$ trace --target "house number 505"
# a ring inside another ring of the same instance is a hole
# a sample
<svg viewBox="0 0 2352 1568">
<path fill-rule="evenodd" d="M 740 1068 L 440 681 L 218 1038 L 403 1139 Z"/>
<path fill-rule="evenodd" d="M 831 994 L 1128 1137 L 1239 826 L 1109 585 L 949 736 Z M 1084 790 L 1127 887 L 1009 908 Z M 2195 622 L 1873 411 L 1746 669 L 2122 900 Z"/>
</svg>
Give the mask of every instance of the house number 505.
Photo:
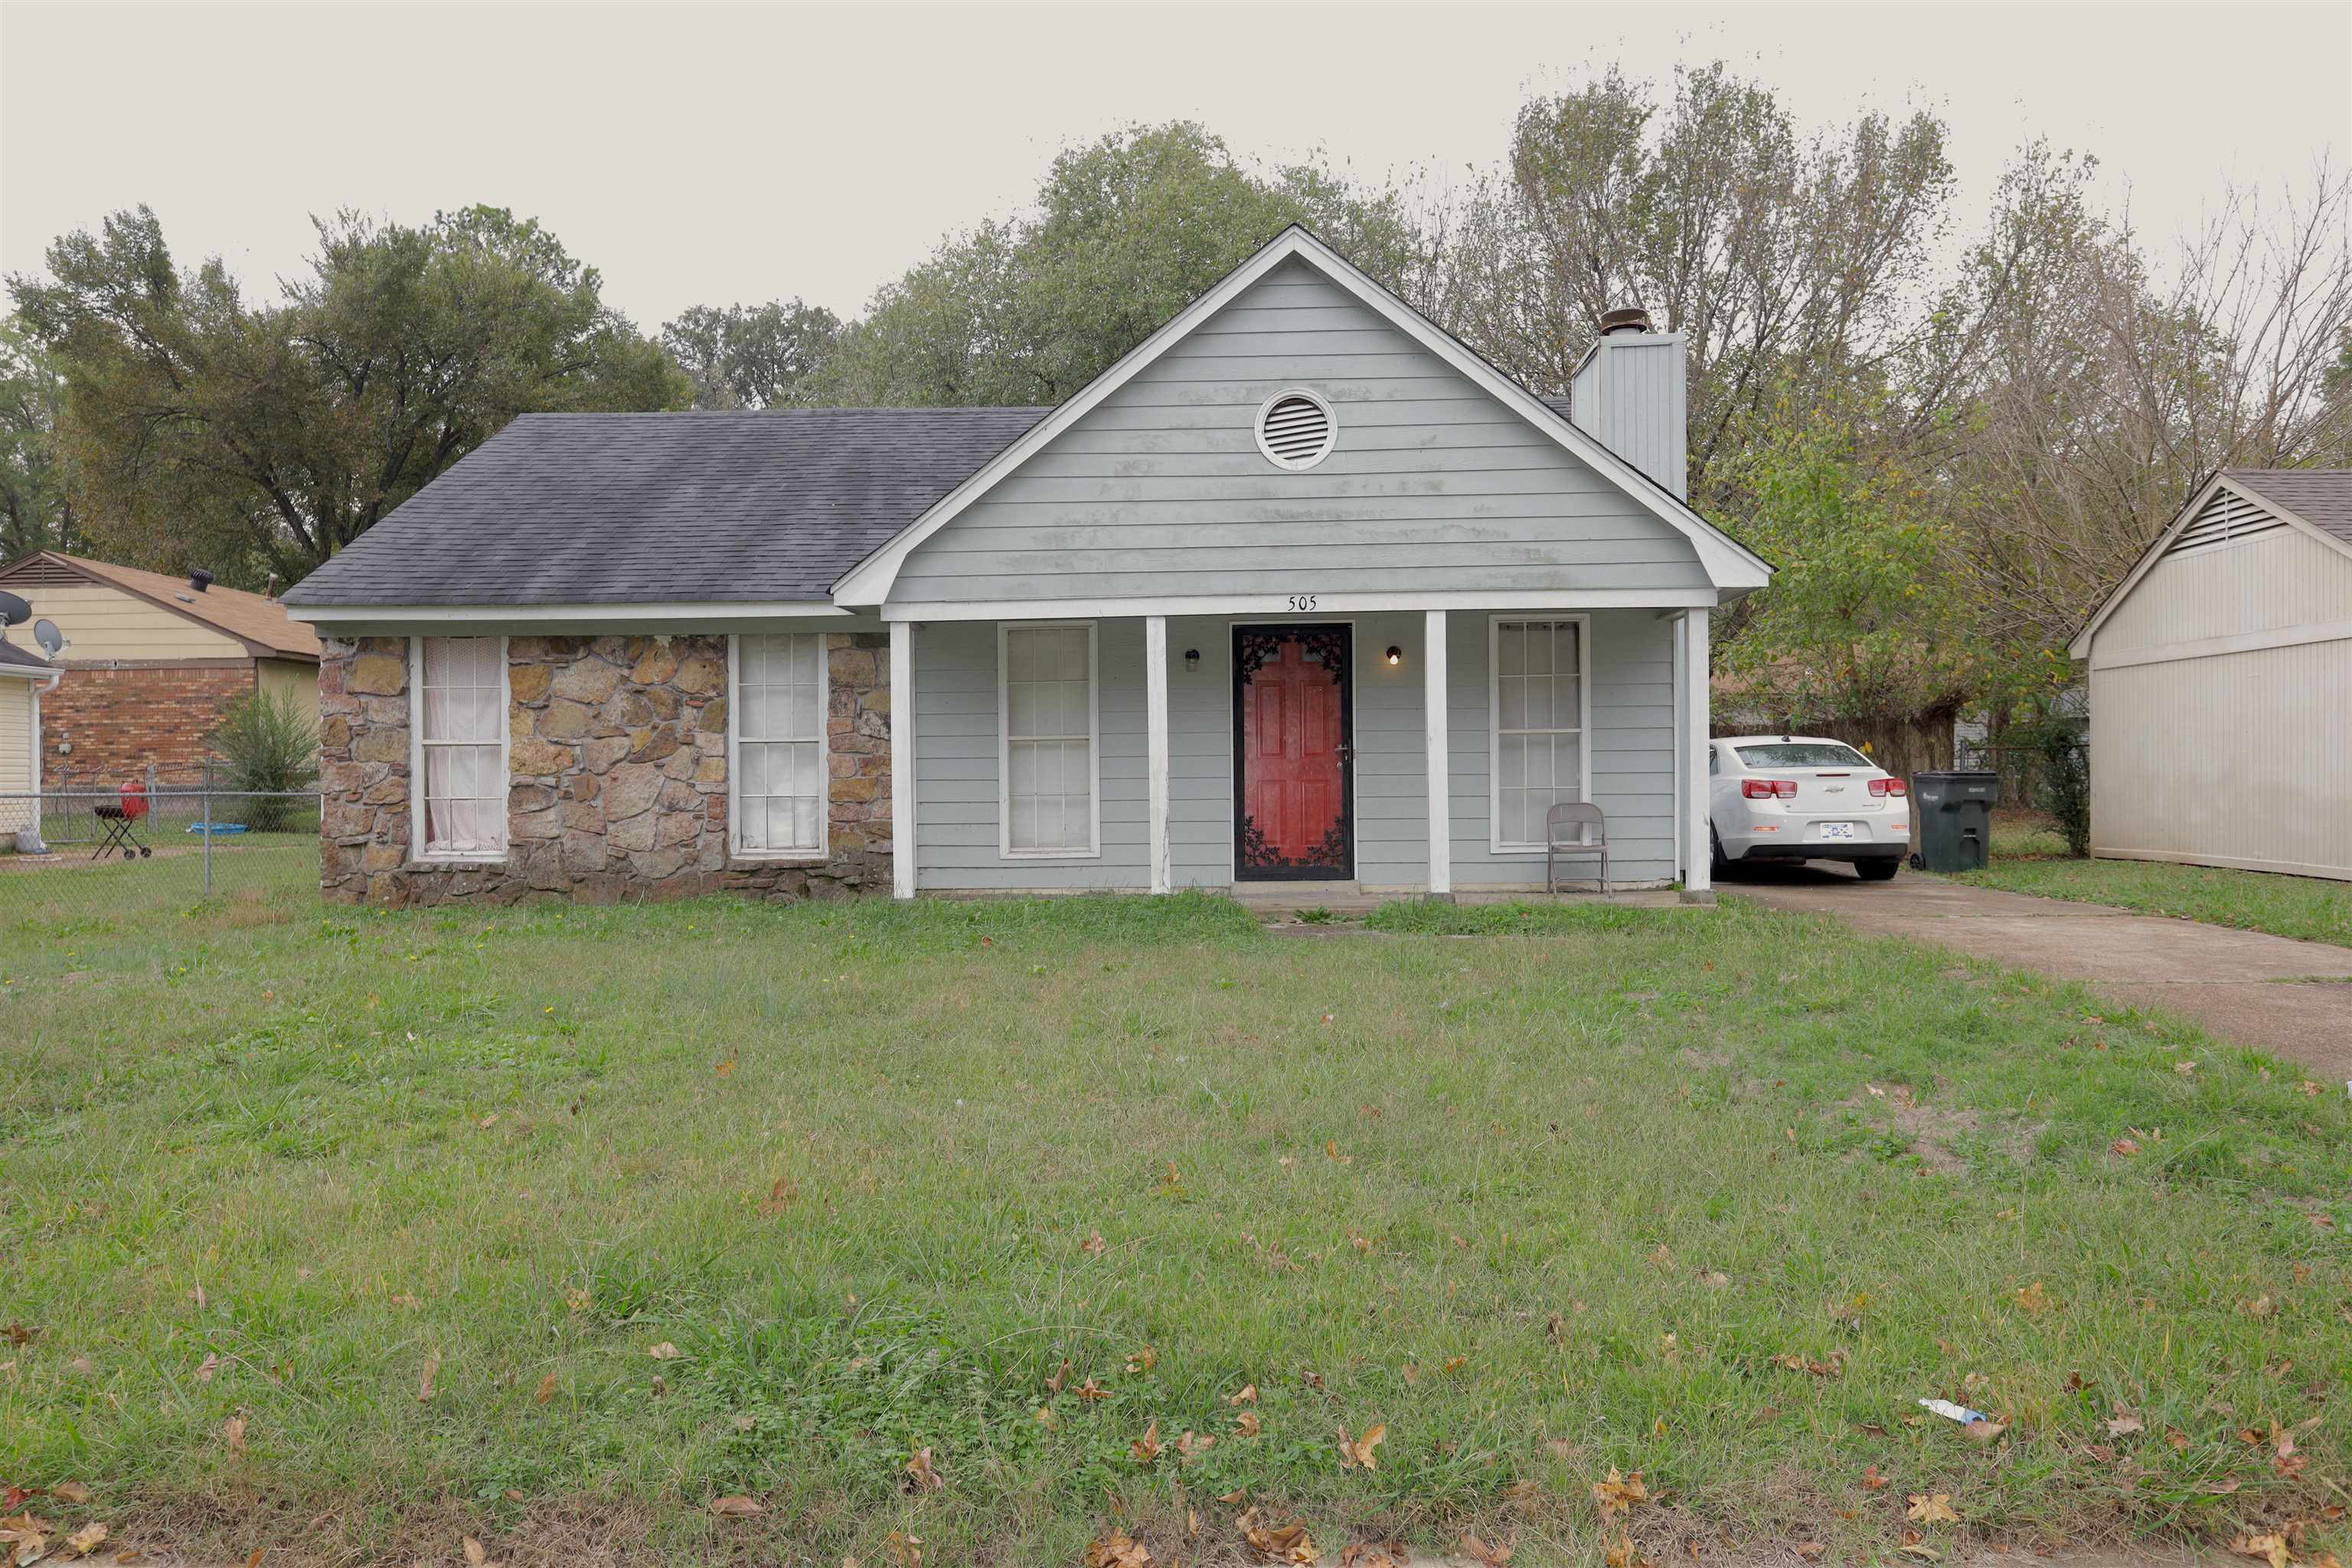
<svg viewBox="0 0 2352 1568">
<path fill-rule="evenodd" d="M 1313 595 L 1295 595 L 1288 597 L 1288 609 L 1293 612 L 1313 612 L 1317 607 L 1317 596 Z"/>
</svg>

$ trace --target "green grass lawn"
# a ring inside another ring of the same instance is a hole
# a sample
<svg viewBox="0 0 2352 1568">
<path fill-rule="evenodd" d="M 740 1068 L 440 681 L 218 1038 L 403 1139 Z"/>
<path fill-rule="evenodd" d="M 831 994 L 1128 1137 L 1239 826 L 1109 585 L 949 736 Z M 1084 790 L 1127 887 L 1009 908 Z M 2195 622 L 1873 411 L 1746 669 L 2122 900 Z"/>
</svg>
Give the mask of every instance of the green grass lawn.
<svg viewBox="0 0 2352 1568">
<path fill-rule="evenodd" d="M 2063 838 L 2042 818 L 2003 812 L 1996 819 L 1991 866 L 1958 879 L 1973 884 L 2040 896 L 2106 904 L 2132 910 L 2352 946 L 2352 883 L 2249 871 L 2116 859 L 2069 858 Z"/>
<path fill-rule="evenodd" d="M 131 909 L 53 929 L 0 910 L 0 1246 L 9 1262 L 0 1349 L 0 1482 L 90 1485 L 88 1507 L 35 1499 L 44 1515 L 272 1563 L 457 1558 L 465 1533 L 502 1562 L 908 1563 L 1072 1563 L 1113 1522 L 1141 1535 L 1160 1563 L 1240 1561 L 1236 1516 L 1304 1523 L 1329 1563 L 1360 1538 L 1513 1541 L 1517 1568 L 1590 1559 L 1603 1535 L 1591 1488 L 1612 1468 L 1642 1472 L 1650 1497 L 1622 1521 L 1648 1556 L 1821 1541 L 1835 1562 L 1977 1540 L 2214 1536 L 2340 1504 L 2352 1447 L 2352 1121 L 2344 1098 L 2173 1023 L 2106 1012 L 2083 992 L 1763 910 L 1393 910 L 1374 936 L 1273 937 L 1213 900 L 360 913 L 262 890 L 196 909 Z M 1949 1397 L 2012 1423 L 1987 1443 L 1916 1406 Z M 1948 1494 L 1959 1523 L 1907 1524 L 1910 1496 Z M 1339 1441 L 1380 1427 L 1375 1468 L 1343 1463 Z M 719 1497 L 755 1499 L 756 1517 L 714 1517 Z"/>
</svg>

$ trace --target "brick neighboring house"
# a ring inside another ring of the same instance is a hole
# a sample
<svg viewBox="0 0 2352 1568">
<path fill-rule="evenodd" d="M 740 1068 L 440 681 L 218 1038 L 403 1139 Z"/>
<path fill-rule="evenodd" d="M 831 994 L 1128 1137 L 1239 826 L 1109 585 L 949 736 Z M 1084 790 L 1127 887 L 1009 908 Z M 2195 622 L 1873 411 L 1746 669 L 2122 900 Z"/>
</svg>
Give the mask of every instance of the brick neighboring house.
<svg viewBox="0 0 2352 1568">
<path fill-rule="evenodd" d="M 182 578 L 52 552 L 38 552 L 0 567 L 0 589 L 29 600 L 36 616 L 54 622 L 67 641 L 58 686 L 42 699 L 40 749 L 43 780 L 48 788 L 109 787 L 143 776 L 151 765 L 164 781 L 182 780 L 201 770 L 208 740 L 230 703 L 260 691 L 288 692 L 303 711 L 315 711 L 320 644 L 310 627 L 289 618 L 282 602 L 267 595 L 211 585 L 208 574 Z M 17 651 L 38 654 L 30 626 L 9 627 L 5 637 Z"/>
</svg>

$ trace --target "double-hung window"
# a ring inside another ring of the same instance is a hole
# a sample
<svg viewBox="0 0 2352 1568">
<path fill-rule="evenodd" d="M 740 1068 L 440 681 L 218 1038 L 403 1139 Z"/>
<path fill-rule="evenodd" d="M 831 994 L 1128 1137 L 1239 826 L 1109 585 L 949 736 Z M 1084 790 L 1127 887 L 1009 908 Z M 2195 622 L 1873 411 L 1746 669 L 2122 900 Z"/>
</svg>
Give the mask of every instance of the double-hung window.
<svg viewBox="0 0 2352 1568">
<path fill-rule="evenodd" d="M 1590 797 L 1589 700 L 1586 662 L 1589 617 L 1579 616 L 1540 618 L 1495 617 L 1489 626 L 1492 851 L 1539 851 L 1546 842 L 1548 812 L 1554 805 L 1584 801 Z"/>
<path fill-rule="evenodd" d="M 1005 626 L 1000 629 L 1001 852 L 1009 857 L 1074 858 L 1099 855 L 1098 753 L 1096 626 L 1085 621 Z"/>
<path fill-rule="evenodd" d="M 507 851 L 509 695 L 505 638 L 494 637 L 419 637 L 411 643 L 411 688 L 415 696 L 412 752 L 412 836 L 422 859 L 499 860 Z"/>
<path fill-rule="evenodd" d="M 751 858 L 823 858 L 828 851 L 827 660 L 822 632 L 738 636 L 733 641 L 732 700 L 730 706 L 732 851 Z"/>
</svg>

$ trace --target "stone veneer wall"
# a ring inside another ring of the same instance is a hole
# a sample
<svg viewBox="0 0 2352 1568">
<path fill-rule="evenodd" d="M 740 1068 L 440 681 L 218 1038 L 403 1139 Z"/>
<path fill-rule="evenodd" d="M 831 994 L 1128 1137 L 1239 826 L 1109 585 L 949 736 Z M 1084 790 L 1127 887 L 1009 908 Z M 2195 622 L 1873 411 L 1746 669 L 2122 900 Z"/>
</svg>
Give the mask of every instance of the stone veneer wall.
<svg viewBox="0 0 2352 1568">
<path fill-rule="evenodd" d="M 774 899 L 838 896 L 890 885 L 889 698 L 884 635 L 827 633 L 830 858 L 792 865 L 732 860 L 728 854 L 727 648 L 725 637 L 512 637 L 509 646 L 510 764 L 508 857 L 502 864 L 435 864 L 410 859 L 409 666 L 404 637 L 326 641 L 320 668 L 322 891 L 331 900 L 399 905 L 562 897 L 600 902 L 732 891 Z"/>
</svg>

